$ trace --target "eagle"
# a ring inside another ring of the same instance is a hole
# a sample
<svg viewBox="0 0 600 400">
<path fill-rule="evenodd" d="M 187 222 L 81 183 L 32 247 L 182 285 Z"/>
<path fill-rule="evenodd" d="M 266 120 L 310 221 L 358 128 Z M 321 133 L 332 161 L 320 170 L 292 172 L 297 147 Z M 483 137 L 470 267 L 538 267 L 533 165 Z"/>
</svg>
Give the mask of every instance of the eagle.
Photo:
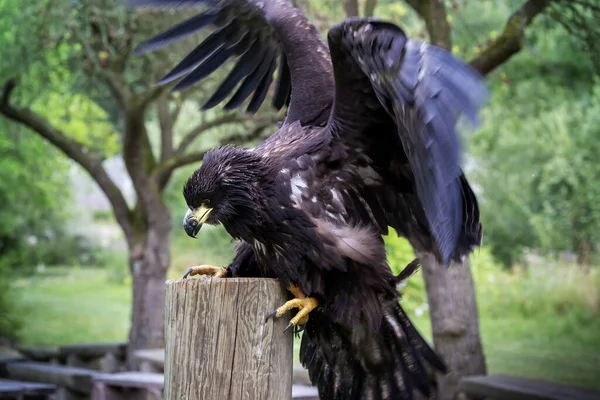
<svg viewBox="0 0 600 400">
<path fill-rule="evenodd" d="M 446 372 L 446 366 L 412 324 L 399 302 L 398 281 L 409 274 L 394 275 L 387 261 L 383 238 L 392 228 L 418 251 L 431 252 L 443 266 L 462 259 L 481 243 L 482 229 L 477 200 L 461 168 L 461 142 L 456 126 L 463 115 L 476 127 L 480 110 L 488 95 L 482 78 L 474 69 L 444 49 L 409 37 L 396 24 L 372 18 L 349 18 L 329 30 L 326 44 L 305 15 L 286 0 L 128 0 L 133 7 L 173 7 L 200 8 L 197 14 L 136 47 L 137 54 L 153 51 L 212 26 L 214 30 L 158 83 L 165 84 L 177 81 L 173 90 L 185 89 L 206 78 L 231 58 L 236 60 L 226 77 L 202 107 L 207 110 L 225 101 L 224 109 L 235 109 L 245 104 L 248 113 L 255 113 L 271 92 L 273 106 L 279 110 L 287 106 L 285 117 L 275 133 L 253 149 L 226 145 L 210 150 L 185 184 L 182 192 L 188 207 L 183 223 L 186 234 L 195 238 L 203 224 L 220 225 L 239 243 L 232 263 L 226 267 L 203 265 L 190 268 L 184 277 L 201 274 L 224 278 L 237 276 L 277 278 L 294 297 L 266 317 L 281 317 L 292 309 L 291 327 L 302 332 L 300 359 L 322 399 L 411 399 L 418 391 L 428 396 L 436 389 L 432 372 Z"/>
</svg>

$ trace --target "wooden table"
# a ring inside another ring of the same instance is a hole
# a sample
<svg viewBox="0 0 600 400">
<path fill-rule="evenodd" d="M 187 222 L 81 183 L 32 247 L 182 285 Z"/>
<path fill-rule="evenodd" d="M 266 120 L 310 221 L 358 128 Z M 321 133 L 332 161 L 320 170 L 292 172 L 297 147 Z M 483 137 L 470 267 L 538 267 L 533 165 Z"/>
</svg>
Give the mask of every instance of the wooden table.
<svg viewBox="0 0 600 400">
<path fill-rule="evenodd" d="M 139 363 L 140 370 L 143 372 L 153 372 L 160 373 L 164 372 L 165 353 L 165 349 L 143 349 L 141 350 L 134 351 L 133 356 Z"/>
<path fill-rule="evenodd" d="M 51 395 L 55 393 L 57 389 L 55 385 L 10 380 L 0 379 L 0 399 L 12 399 L 16 400 L 33 399 L 46 399 Z"/>
<path fill-rule="evenodd" d="M 55 365 L 37 362 L 14 362 L 5 365 L 5 372 L 10 379 L 34 382 L 40 382 L 57 386 L 60 392 L 64 393 L 62 398 L 77 399 L 88 396 L 92 391 L 92 377 L 98 372 L 93 370 Z"/>
<path fill-rule="evenodd" d="M 158 400 L 163 398 L 164 380 L 164 375 L 159 373 L 137 372 L 123 372 L 112 374 L 99 374 L 94 377 L 93 384 L 92 400 Z"/>
<path fill-rule="evenodd" d="M 544 381 L 526 379 L 518 377 L 498 375 L 492 375 L 488 376 L 475 376 L 464 378 L 460 381 L 458 391 L 469 400 L 489 399 L 500 400 L 600 400 L 600 392 L 593 390 L 562 385 Z"/>
</svg>

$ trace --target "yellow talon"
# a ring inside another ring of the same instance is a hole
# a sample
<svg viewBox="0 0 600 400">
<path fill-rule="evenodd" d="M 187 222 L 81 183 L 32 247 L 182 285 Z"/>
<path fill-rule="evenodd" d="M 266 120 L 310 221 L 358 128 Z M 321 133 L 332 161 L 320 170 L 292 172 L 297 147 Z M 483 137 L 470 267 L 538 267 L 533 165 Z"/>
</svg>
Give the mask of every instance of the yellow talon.
<svg viewBox="0 0 600 400">
<path fill-rule="evenodd" d="M 318 302 L 315 298 L 307 297 L 301 292 L 297 286 L 293 286 L 289 289 L 297 298 L 288 301 L 269 314 L 266 318 L 267 319 L 274 315 L 277 318 L 281 317 L 288 311 L 292 309 L 300 309 L 291 320 L 286 330 L 293 326 L 302 325 L 307 324 L 309 317 L 309 313 L 318 306 Z"/>
<path fill-rule="evenodd" d="M 190 267 L 184 275 L 183 280 L 190 276 L 199 275 L 209 275 L 215 278 L 222 278 L 227 276 L 227 269 L 223 267 L 219 267 L 210 265 L 202 265 L 198 266 Z"/>
</svg>

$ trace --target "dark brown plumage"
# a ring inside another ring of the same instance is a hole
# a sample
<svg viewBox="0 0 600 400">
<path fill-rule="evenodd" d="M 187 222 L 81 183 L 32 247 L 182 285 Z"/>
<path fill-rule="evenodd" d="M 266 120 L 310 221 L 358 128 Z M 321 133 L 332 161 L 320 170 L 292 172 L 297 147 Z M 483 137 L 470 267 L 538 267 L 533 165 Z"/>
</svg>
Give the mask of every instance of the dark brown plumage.
<svg viewBox="0 0 600 400">
<path fill-rule="evenodd" d="M 433 252 L 445 265 L 468 254 L 481 240 L 481 227 L 476 199 L 460 167 L 460 142 L 454 126 L 462 113 L 474 123 L 487 92 L 475 71 L 442 49 L 407 38 L 401 29 L 387 22 L 354 18 L 332 28 L 328 35 L 329 48 L 322 43 L 316 30 L 298 10 L 282 0 L 131 0 L 134 5 L 167 6 L 207 6 L 207 11 L 139 46 L 140 52 L 153 50 L 211 24 L 219 27 L 162 81 L 167 82 L 182 78 L 175 88 L 187 87 L 208 75 L 230 57 L 239 57 L 236 65 L 206 106 L 213 107 L 233 93 L 225 108 L 237 107 L 252 94 L 247 110 L 254 113 L 263 102 L 278 64 L 279 70 L 273 105 L 278 109 L 290 100 L 285 120 L 278 131 L 253 150 L 227 146 L 210 151 L 183 189 L 189 210 L 185 220 L 186 231 L 194 237 L 202 223 L 222 224 L 232 237 L 240 240 L 234 261 L 227 269 L 228 275 L 273 277 L 319 302 L 305 325 L 300 356 L 322 399 L 411 399 L 415 389 L 427 395 L 434 389 L 429 370 L 445 371 L 443 363 L 417 332 L 398 303 L 397 281 L 387 264 L 383 237 L 391 226 L 418 250 Z M 402 279 L 414 272 L 417 264 L 413 263 Z"/>
</svg>

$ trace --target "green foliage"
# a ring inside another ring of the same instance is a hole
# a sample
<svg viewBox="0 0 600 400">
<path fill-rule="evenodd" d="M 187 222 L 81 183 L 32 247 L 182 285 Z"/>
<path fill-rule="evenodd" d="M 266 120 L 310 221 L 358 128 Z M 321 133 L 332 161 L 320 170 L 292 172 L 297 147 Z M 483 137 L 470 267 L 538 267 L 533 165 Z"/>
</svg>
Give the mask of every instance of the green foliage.
<svg viewBox="0 0 600 400">
<path fill-rule="evenodd" d="M 408 264 L 414 260 L 416 256 L 412 247 L 407 240 L 399 236 L 392 230 L 385 240 L 387 255 L 390 267 L 395 275 L 399 274 Z M 404 285 L 401 289 L 403 305 L 406 310 L 421 315 L 423 311 L 427 309 L 427 300 L 424 283 L 420 269 Z"/>
<path fill-rule="evenodd" d="M 597 274 L 587 275 L 581 271 L 563 266 L 530 266 L 529 271 L 516 270 L 509 273 L 498 267 L 488 250 L 484 248 L 474 254 L 471 262 L 478 296 L 481 330 L 489 372 L 515 375 L 536 379 L 545 379 L 568 384 L 600 388 L 597 378 L 597 355 L 600 350 L 600 338 L 597 333 L 600 328 L 598 296 L 600 285 Z M 23 321 L 20 339 L 21 344 L 54 346 L 59 344 L 95 341 L 121 341 L 126 339 L 131 295 L 127 278 L 122 284 L 112 281 L 108 270 L 77 268 L 62 269 L 54 268 L 32 277 L 15 279 L 12 283 L 17 310 L 29 317 Z M 420 300 L 407 289 L 401 301 L 414 323 L 427 339 L 431 338 L 428 315 Z M 412 259 L 412 252 L 403 240 L 390 238 L 388 248 L 391 258 L 399 257 L 402 265 Z M 191 250 L 189 245 L 173 244 L 173 255 L 183 257 L 182 252 Z M 198 254 L 204 254 L 203 241 L 195 245 Z M 422 289 L 422 280 L 418 273 L 409 282 L 416 281 Z M 177 272 L 172 270 L 171 278 L 180 278 Z"/>
<path fill-rule="evenodd" d="M 483 247 L 474 251 L 471 257 L 471 267 L 475 283 L 478 301 L 481 313 L 491 318 L 511 316 L 522 318 L 558 318 L 571 320 L 576 326 L 594 324 L 600 310 L 600 271 L 594 269 L 588 270 L 543 259 L 539 263 L 529 264 L 525 267 L 507 272 L 500 269 L 489 248 Z M 386 239 L 387 252 L 391 267 L 395 274 L 399 273 L 415 256 L 410 244 L 405 240 L 392 233 Z M 403 300 L 411 310 L 426 303 L 425 289 L 420 272 L 409 279 L 407 285 L 403 290 Z"/>
<path fill-rule="evenodd" d="M 208 264 L 222 266 L 227 266 L 233 259 L 235 245 L 230 236 L 222 227 L 203 226 L 201 231 L 198 235 L 196 240 L 189 238 L 183 231 L 181 224 L 176 225 L 172 243 L 172 256 L 170 273 L 174 278 L 179 279 L 190 266 L 204 264 Z M 183 218 L 183 214 L 179 220 L 180 222 Z"/>
<path fill-rule="evenodd" d="M 468 138 L 470 163 L 475 167 L 467 167 L 467 176 L 477 186 L 484 223 L 484 242 L 489 245 L 493 255 L 508 268 L 519 261 L 525 252 L 534 249 L 547 253 L 566 251 L 578 254 L 581 261 L 590 258 L 598 239 L 598 191 L 594 183 L 598 178 L 598 163 L 594 162 L 600 143 L 597 127 L 598 85 L 594 80 L 594 68 L 589 56 L 577 38 L 547 14 L 537 19 L 527 33 L 527 47 L 489 76 L 492 98 L 484 113 L 484 125 L 476 134 Z M 491 40 L 502 29 L 508 13 L 523 2 L 503 1 L 496 6 L 485 2 L 469 2 L 469 6 L 452 9 L 454 42 L 459 55 L 468 58 L 477 55 L 485 41 L 478 39 L 489 34 Z"/>
<path fill-rule="evenodd" d="M 580 254 L 587 247 L 591 251 L 600 238 L 597 233 L 600 228 L 600 192 L 596 183 L 600 177 L 600 167 L 596 160 L 600 150 L 598 115 L 600 111 L 600 85 L 596 84 L 585 94 L 549 85 L 542 80 L 532 79 L 511 87 L 499 87 L 486 115 L 489 123 L 472 139 L 472 150 L 477 156 L 478 170 L 475 178 L 483 185 L 482 206 L 486 228 L 486 238 L 494 254 L 507 265 L 513 265 L 525 248 L 538 248 L 544 251 L 570 251 Z M 514 108 L 505 107 L 509 100 Z M 558 98 L 563 101 L 549 100 Z"/>
<path fill-rule="evenodd" d="M 27 316 L 19 335 L 19 343 L 46 346 L 84 342 L 125 341 L 127 337 L 131 299 L 131 286 L 108 281 L 106 272 L 100 269 L 56 268 L 28 278 L 20 278 L 14 281 L 13 287 L 19 287 L 14 293 L 17 310 Z"/>
<path fill-rule="evenodd" d="M 7 266 L 0 258 L 0 342 L 3 340 L 15 341 L 18 336 L 19 331 L 22 326 L 22 320 L 15 306 L 14 295 L 16 291 L 11 287 L 7 272 Z"/>
<path fill-rule="evenodd" d="M 0 123 L 0 204 L 4 205 L 0 209 L 0 252 L 6 265 L 22 265 L 33 260 L 29 257 L 34 246 L 40 239 L 54 237 L 61 229 L 65 216 L 64 203 L 70 198 L 67 186 L 67 162 L 57 157 L 57 152 L 47 146 L 40 140 L 23 134 L 22 129 L 14 125 L 9 125 L 3 119 Z"/>
<path fill-rule="evenodd" d="M 392 270 L 396 275 L 401 272 L 404 267 L 415 259 L 415 254 L 413 248 L 407 240 L 397 235 L 395 231 L 391 230 L 389 235 L 385 237 L 386 250 L 389 264 Z"/>
<path fill-rule="evenodd" d="M 62 154 L 26 129 L 2 117 L 0 121 L 0 202 L 4 205 L 0 211 L 0 252 L 6 264 L 22 266 L 29 270 L 39 263 L 50 264 L 89 262 L 98 263 L 97 250 L 82 238 L 68 234 L 65 224 L 70 197 L 68 174 L 69 164 Z M 106 112 L 92 102 L 88 96 L 72 92 L 79 73 L 69 71 L 72 53 L 77 48 L 67 41 L 64 26 L 64 15 L 60 15 L 59 1 L 47 0 L 24 6 L 13 0 L 1 0 L 0 5 L 0 46 L 3 50 L 0 60 L 0 83 L 17 76 L 19 84 L 14 101 L 27 106 L 38 112 L 57 127 L 64 130 L 83 143 L 101 149 L 101 155 L 108 156 L 115 154 L 118 140 Z"/>
<path fill-rule="evenodd" d="M 499 269 L 488 249 L 484 248 L 472 257 L 472 270 L 476 286 L 479 307 L 486 316 L 493 318 L 506 316 L 507 314 L 524 318 L 559 319 L 564 322 L 564 326 L 567 330 L 570 323 L 574 326 L 596 326 L 598 314 L 600 310 L 600 275 L 596 269 L 589 270 L 544 259 L 537 263 L 514 269 L 507 273 Z"/>
<path fill-rule="evenodd" d="M 67 231 L 65 223 L 69 215 L 65 206 L 71 199 L 68 180 L 68 163 L 52 148 L 44 144 L 42 140 L 23 133 L 20 127 L 0 121 L 0 203 L 4 206 L 0 207 L 0 254 L 5 266 L 20 267 L 20 272 L 31 272 L 36 265 L 41 264 L 51 265 L 77 263 L 89 264 L 98 262 L 98 250 L 82 237 L 74 236 Z"/>
<path fill-rule="evenodd" d="M 111 122 L 109 114 L 85 95 L 76 93 L 65 93 L 50 91 L 45 94 L 43 101 L 37 101 L 32 105 L 33 110 L 45 116 L 56 128 L 69 133 L 72 138 L 91 148 L 98 149 L 102 156 L 106 158 L 116 155 L 120 148 L 120 136 Z"/>
</svg>

